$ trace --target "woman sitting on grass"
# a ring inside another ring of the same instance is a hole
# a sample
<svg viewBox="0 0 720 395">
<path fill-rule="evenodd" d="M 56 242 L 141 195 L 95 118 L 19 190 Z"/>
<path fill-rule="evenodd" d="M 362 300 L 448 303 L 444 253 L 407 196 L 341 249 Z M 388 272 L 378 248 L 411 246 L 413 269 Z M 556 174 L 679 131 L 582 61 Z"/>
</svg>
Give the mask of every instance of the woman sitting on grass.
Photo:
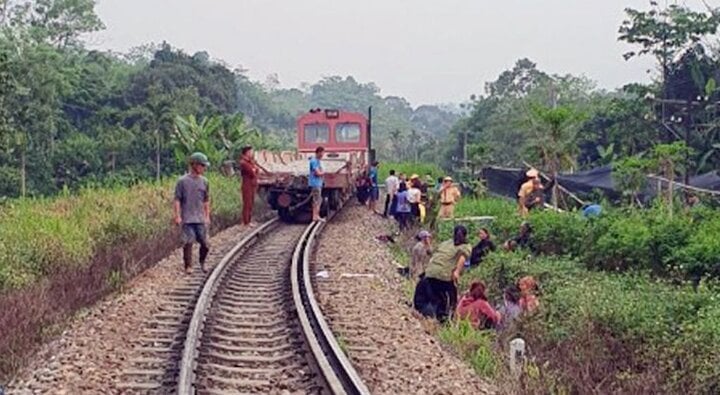
<svg viewBox="0 0 720 395">
<path fill-rule="evenodd" d="M 516 285 L 512 285 L 504 289 L 503 296 L 503 305 L 499 307 L 498 311 L 501 317 L 500 325 L 496 328 L 499 330 L 503 330 L 511 326 L 514 321 L 521 315 L 522 311 L 520 304 L 521 293 L 519 289 Z"/>
<path fill-rule="evenodd" d="M 539 301 L 536 295 L 538 288 L 536 280 L 531 276 L 526 276 L 521 278 L 518 282 L 518 287 L 521 293 L 519 304 L 523 311 L 523 312 L 528 313 L 534 312 L 539 306 Z"/>
<path fill-rule="evenodd" d="M 461 299 L 458 304 L 456 315 L 458 319 L 467 319 L 475 329 L 491 329 L 496 327 L 500 324 L 501 316 L 488 302 L 486 294 L 486 287 L 482 282 L 478 281 L 472 283 L 469 290 Z"/>
</svg>

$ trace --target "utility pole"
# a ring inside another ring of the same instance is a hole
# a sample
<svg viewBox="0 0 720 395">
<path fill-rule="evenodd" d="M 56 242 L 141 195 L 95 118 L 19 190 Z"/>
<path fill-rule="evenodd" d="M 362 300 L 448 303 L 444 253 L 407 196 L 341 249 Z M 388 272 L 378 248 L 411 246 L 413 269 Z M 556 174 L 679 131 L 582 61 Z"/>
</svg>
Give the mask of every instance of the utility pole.
<svg viewBox="0 0 720 395">
<path fill-rule="evenodd" d="M 467 170 L 467 166 L 468 162 L 467 157 L 467 147 L 468 131 L 466 128 L 464 131 L 463 150 L 463 168 L 466 172 Z"/>
</svg>

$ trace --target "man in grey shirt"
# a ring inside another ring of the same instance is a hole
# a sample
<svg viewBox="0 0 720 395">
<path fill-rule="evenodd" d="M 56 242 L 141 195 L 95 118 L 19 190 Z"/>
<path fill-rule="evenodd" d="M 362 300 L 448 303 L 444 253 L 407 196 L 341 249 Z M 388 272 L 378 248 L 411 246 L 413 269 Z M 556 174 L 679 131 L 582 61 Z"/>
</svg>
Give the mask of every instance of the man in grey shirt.
<svg viewBox="0 0 720 395">
<path fill-rule="evenodd" d="M 191 171 L 178 179 L 175 190 L 174 211 L 176 225 L 182 226 L 182 234 L 184 267 L 186 274 L 191 274 L 192 256 L 193 241 L 197 241 L 200 245 L 199 258 L 201 269 L 205 272 L 205 261 L 209 251 L 208 234 L 208 226 L 210 222 L 210 210 L 209 187 L 208 181 L 203 175 L 209 162 L 204 154 L 197 152 L 190 155 L 190 163 Z"/>
</svg>

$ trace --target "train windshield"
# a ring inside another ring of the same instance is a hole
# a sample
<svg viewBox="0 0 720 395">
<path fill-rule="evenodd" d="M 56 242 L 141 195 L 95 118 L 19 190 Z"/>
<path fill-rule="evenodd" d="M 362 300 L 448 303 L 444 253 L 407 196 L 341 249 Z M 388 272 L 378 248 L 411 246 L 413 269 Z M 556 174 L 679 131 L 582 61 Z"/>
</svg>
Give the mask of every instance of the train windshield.
<svg viewBox="0 0 720 395">
<path fill-rule="evenodd" d="M 327 143 L 329 140 L 329 125 L 325 123 L 314 123 L 304 125 L 304 131 L 303 129 L 304 139 L 304 143 Z"/>
<path fill-rule="evenodd" d="M 359 123 L 338 123 L 335 128 L 336 140 L 339 143 L 356 143 L 360 141 L 361 127 Z"/>
</svg>

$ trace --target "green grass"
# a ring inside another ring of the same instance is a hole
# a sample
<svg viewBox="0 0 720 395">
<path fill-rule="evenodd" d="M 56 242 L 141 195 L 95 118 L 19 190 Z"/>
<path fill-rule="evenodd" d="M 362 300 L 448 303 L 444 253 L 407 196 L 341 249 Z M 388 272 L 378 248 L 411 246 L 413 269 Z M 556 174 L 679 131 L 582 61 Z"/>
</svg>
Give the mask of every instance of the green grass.
<svg viewBox="0 0 720 395">
<path fill-rule="evenodd" d="M 470 364 L 477 374 L 486 378 L 494 378 L 498 374 L 502 361 L 492 348 L 496 340 L 496 336 L 494 332 L 490 331 L 479 331 L 474 329 L 468 321 L 459 321 L 442 326 L 438 333 L 439 339 L 452 348 L 465 360 Z"/>
<path fill-rule="evenodd" d="M 487 284 L 490 297 L 498 301 L 503 287 L 525 275 L 531 275 L 538 279 L 541 286 L 541 313 L 523 322 L 519 335 L 529 340 L 529 344 L 544 366 L 546 376 L 563 377 L 565 385 L 582 393 L 602 383 L 631 391 L 648 386 L 662 392 L 676 393 L 684 388 L 692 389 L 691 393 L 713 392 L 720 374 L 720 353 L 714 346 L 720 339 L 720 310 L 716 289 L 702 285 L 697 291 L 686 285 L 676 286 L 638 274 L 625 273 L 621 274 L 586 270 L 579 261 L 558 257 L 530 257 L 519 254 L 491 254 L 480 267 L 463 275 L 461 289 L 474 280 L 482 280 Z M 613 378 L 588 376 L 581 373 L 592 370 L 611 372 L 617 376 Z"/>
<path fill-rule="evenodd" d="M 83 267 L 88 264 L 95 253 L 100 249 L 164 233 L 172 226 L 172 205 L 174 180 L 167 180 L 160 183 L 147 183 L 127 188 L 84 189 L 75 194 L 49 198 L 8 200 L 0 208 L 0 290 L 19 288 L 37 281 L 60 267 Z M 226 178 L 210 174 L 209 178 L 214 217 L 219 218 L 235 217 L 240 208 L 239 183 L 236 179 Z"/>
<path fill-rule="evenodd" d="M 535 230 L 534 239 L 538 254 L 497 252 L 488 256 L 480 267 L 464 274 L 460 283 L 460 292 L 466 290 L 472 281 L 481 280 L 488 286 L 488 295 L 493 302 L 500 302 L 502 289 L 526 275 L 533 275 L 540 283 L 541 308 L 539 314 L 526 318 L 509 336 L 517 335 L 526 339 L 533 358 L 523 385 L 538 392 L 590 393 L 596 392 L 719 393 L 720 387 L 720 314 L 717 275 L 712 266 L 720 254 L 719 213 L 707 210 L 675 211 L 673 216 L 662 206 L 644 210 L 607 207 L 602 218 L 587 220 L 578 213 L 533 212 L 529 219 Z M 466 323 L 453 323 L 442 328 L 439 333 L 441 340 L 462 356 L 478 373 L 487 377 L 503 377 L 506 373 L 494 334 L 469 330 Z M 489 224 L 467 222 L 473 244 L 478 226 L 488 226 L 498 245 L 515 234 L 522 220 L 517 214 L 515 204 L 509 200 L 491 199 L 464 199 L 457 206 L 456 217 L 495 216 Z M 464 221 L 440 222 L 438 241 L 450 238 L 453 225 Z M 695 287 L 687 279 L 699 280 L 699 286 Z"/>
</svg>

